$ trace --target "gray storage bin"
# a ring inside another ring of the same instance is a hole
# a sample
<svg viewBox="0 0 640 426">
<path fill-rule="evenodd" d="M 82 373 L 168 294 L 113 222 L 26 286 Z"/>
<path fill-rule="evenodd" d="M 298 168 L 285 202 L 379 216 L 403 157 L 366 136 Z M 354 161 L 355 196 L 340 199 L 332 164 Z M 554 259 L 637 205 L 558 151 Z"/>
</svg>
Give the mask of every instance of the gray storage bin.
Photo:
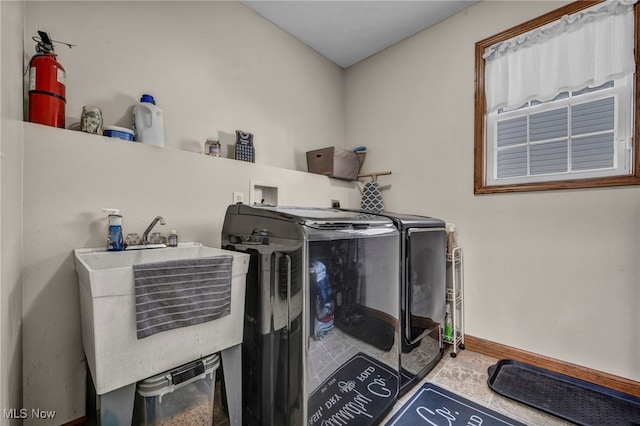
<svg viewBox="0 0 640 426">
<path fill-rule="evenodd" d="M 219 355 L 214 354 L 164 373 L 138 382 L 135 400 L 134 419 L 134 425 L 173 426 L 194 425 L 205 425 L 210 426 L 213 422 L 213 409 L 215 382 L 215 372 L 219 365 Z"/>
<path fill-rule="evenodd" d="M 351 151 L 336 147 L 330 147 L 306 152 L 308 171 L 311 173 L 320 174 L 339 179 L 348 180 L 356 180 L 362 163 L 364 160 L 364 151 L 359 155 Z"/>
</svg>

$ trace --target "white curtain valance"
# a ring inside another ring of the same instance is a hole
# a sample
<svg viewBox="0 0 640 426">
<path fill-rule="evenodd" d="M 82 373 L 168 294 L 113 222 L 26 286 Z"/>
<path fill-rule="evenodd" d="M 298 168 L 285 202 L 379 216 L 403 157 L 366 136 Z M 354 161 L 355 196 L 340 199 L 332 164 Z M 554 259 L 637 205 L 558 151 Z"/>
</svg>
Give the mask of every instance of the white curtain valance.
<svg viewBox="0 0 640 426">
<path fill-rule="evenodd" d="M 634 45 L 634 23 L 633 6 L 638 0 L 618 0 L 605 2 L 571 15 L 566 15 L 557 21 L 487 48 L 483 56 L 485 60 L 485 90 L 488 112 L 501 108 L 515 108 L 532 99 L 543 101 L 552 99 L 560 92 L 580 89 L 590 85 L 597 86 L 610 80 L 632 74 L 635 70 Z"/>
</svg>

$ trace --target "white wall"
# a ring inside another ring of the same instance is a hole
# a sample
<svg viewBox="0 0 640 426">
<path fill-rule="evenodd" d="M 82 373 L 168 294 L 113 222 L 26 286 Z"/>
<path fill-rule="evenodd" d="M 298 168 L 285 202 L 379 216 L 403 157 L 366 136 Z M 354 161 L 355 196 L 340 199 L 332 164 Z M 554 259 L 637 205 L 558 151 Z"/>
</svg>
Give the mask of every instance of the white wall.
<svg viewBox="0 0 640 426">
<path fill-rule="evenodd" d="M 27 123 L 25 127 L 24 214 L 24 266 L 23 270 L 24 300 L 23 324 L 24 336 L 24 406 L 59 411 L 54 424 L 84 416 L 84 365 L 80 335 L 79 299 L 72 250 L 79 247 L 101 247 L 105 245 L 108 221 L 101 209 L 105 207 L 120 208 L 123 215 L 123 233 L 142 232 L 156 215 L 162 215 L 168 224 L 158 230 L 167 234 L 169 229 L 177 229 L 181 241 L 196 241 L 219 248 L 222 224 L 226 207 L 231 203 L 233 190 L 248 194 L 250 180 L 273 183 L 279 187 L 280 202 L 284 205 L 329 206 L 332 199 L 340 199 L 343 205 L 357 207 L 358 195 L 352 183 L 335 181 L 323 176 L 175 150 L 159 148 L 71 131 L 60 130 Z"/>
<path fill-rule="evenodd" d="M 217 246 L 224 212 L 234 190 L 248 195 L 250 180 L 278 184 L 283 204 L 326 206 L 335 197 L 348 207 L 357 207 L 359 195 L 352 184 L 286 169 L 305 170 L 304 151 L 332 145 L 369 146 L 366 171 L 393 170 L 393 175 L 379 177 L 388 209 L 432 215 L 456 223 L 465 252 L 467 333 L 472 335 L 639 380 L 640 358 L 638 295 L 640 244 L 640 191 L 636 188 L 626 188 L 473 196 L 473 116 L 474 42 L 552 9 L 562 3 L 486 1 L 350 69 L 342 75 L 340 69 L 236 2 L 27 2 L 26 35 L 44 28 L 56 39 L 78 44 L 72 51 L 58 45 L 59 58 L 68 71 L 68 122 L 78 119 L 83 105 L 92 104 L 102 107 L 107 123 L 126 124 L 129 109 L 141 92 L 153 92 L 164 111 L 168 148 L 162 149 L 30 124 L 24 124 L 24 215 L 16 206 L 7 213 L 7 195 L 20 205 L 20 195 L 7 189 L 6 168 L 2 169 L 2 218 L 23 217 L 23 301 L 24 407 L 57 410 L 56 425 L 84 415 L 84 365 L 80 338 L 77 284 L 71 253 L 72 248 L 104 245 L 106 226 L 102 207 L 122 208 L 125 232 L 142 232 L 152 218 L 161 213 L 168 221 L 166 229 L 177 229 L 183 241 L 194 240 Z M 257 165 L 187 153 L 200 150 L 205 138 L 217 134 L 228 145 L 236 128 L 256 134 Z M 6 228 L 2 227 L 2 297 L 5 301 Z M 3 68 L 5 56 L 5 1 L 3 5 Z M 105 59 L 118 57 L 119 64 L 105 64 Z M 25 58 L 34 51 L 28 39 Z M 3 304 L 2 331 L 8 317 Z M 9 232 L 20 236 L 20 225 Z M 22 73 L 21 63 L 11 71 Z"/>
<path fill-rule="evenodd" d="M 485 1 L 347 70 L 345 78 L 346 141 L 370 147 L 364 171 L 392 169 L 392 176 L 378 178 L 381 184 L 391 186 L 383 194 L 387 209 L 435 216 L 457 224 L 458 238 L 465 255 L 465 324 L 467 334 L 640 381 L 640 274 L 638 264 L 640 257 L 640 189 L 636 187 L 556 191 L 529 193 L 473 196 L 474 100 L 474 43 L 480 40 L 561 6 L 561 2 Z"/>
<path fill-rule="evenodd" d="M 21 272 L 22 264 L 22 125 L 20 121 L 22 116 L 22 59 L 24 7 L 22 2 L 4 2 L 0 3 L 0 34 L 2 57 L 0 68 L 1 83 L 0 88 L 1 109 L 0 118 L 0 194 L 0 369 L 0 410 L 12 408 L 18 409 L 22 407 L 22 346 L 21 342 L 22 302 Z M 0 424 L 19 424 L 19 420 L 6 418 L 2 415 Z"/>
<path fill-rule="evenodd" d="M 69 122 L 79 119 L 83 105 L 92 104 L 102 108 L 107 123 L 125 125 L 131 107 L 141 93 L 152 93 L 164 111 L 167 145 L 165 149 L 26 123 L 24 127 L 24 228 L 23 307 L 24 407 L 58 411 L 55 421 L 28 419 L 24 424 L 58 424 L 84 416 L 85 367 L 80 334 L 79 299 L 71 250 L 78 247 L 99 247 L 105 244 L 107 220 L 101 209 L 105 207 L 122 209 L 124 232 L 142 232 L 157 214 L 168 220 L 163 232 L 176 228 L 182 241 L 197 241 L 218 247 L 224 213 L 234 191 L 242 192 L 248 202 L 250 181 L 277 185 L 281 205 L 329 206 L 332 199 L 339 199 L 344 207 L 358 207 L 359 195 L 354 184 L 294 170 L 306 170 L 305 151 L 343 143 L 344 125 L 341 69 L 237 2 L 27 2 L 25 34 L 34 35 L 38 29 L 49 31 L 53 38 L 79 45 L 71 50 L 58 45 L 59 60 L 67 70 L 67 113 Z M 188 151 L 201 152 L 206 137 L 221 136 L 223 145 L 233 142 L 235 128 L 255 133 L 257 165 L 224 158 L 214 158 Z M 25 46 L 26 59 L 34 49 L 29 38 Z"/>
<path fill-rule="evenodd" d="M 67 71 L 67 126 L 79 121 L 83 105 L 95 105 L 102 109 L 106 124 L 131 127 L 131 109 L 143 93 L 151 93 L 164 113 L 166 145 L 177 149 L 202 152 L 206 137 L 220 138 L 226 156 L 234 142 L 236 129 L 253 132 L 257 163 L 306 171 L 305 151 L 334 145 L 341 146 L 343 141 L 342 72 L 340 68 L 238 2 L 214 1 L 150 1 L 132 2 L 106 1 L 30 2 L 27 7 L 26 35 L 36 35 L 38 30 L 46 30 L 55 39 L 78 45 L 70 50 L 62 44 L 56 45 L 57 58 Z M 25 50 L 31 56 L 34 43 L 29 39 Z"/>
</svg>

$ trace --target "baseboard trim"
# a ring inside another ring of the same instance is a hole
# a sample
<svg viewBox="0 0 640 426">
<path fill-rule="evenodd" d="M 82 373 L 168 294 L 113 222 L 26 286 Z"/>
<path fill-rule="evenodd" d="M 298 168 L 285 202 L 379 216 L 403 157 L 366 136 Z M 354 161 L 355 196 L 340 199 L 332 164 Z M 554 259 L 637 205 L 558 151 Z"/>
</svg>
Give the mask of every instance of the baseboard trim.
<svg viewBox="0 0 640 426">
<path fill-rule="evenodd" d="M 85 426 L 86 424 L 86 419 L 85 417 L 81 417 L 74 420 L 72 420 L 62 425 L 63 426 Z"/>
<path fill-rule="evenodd" d="M 526 363 L 558 373 L 563 374 L 638 397 L 640 397 L 640 382 L 570 363 L 500 344 L 476 337 L 465 335 L 464 340 L 465 348 L 471 351 L 500 359 L 510 359 Z"/>
</svg>

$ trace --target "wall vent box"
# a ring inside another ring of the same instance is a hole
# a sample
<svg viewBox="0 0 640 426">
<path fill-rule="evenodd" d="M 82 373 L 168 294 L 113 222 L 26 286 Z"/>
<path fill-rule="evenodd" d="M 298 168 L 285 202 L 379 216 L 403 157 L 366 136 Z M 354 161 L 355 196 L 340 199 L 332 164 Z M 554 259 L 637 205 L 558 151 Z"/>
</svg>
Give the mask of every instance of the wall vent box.
<svg viewBox="0 0 640 426">
<path fill-rule="evenodd" d="M 278 188 L 276 184 L 272 183 L 267 183 L 250 180 L 250 199 L 249 201 L 251 205 L 256 204 L 260 204 L 264 205 L 275 206 L 279 205 L 278 200 Z"/>
<path fill-rule="evenodd" d="M 308 171 L 312 173 L 324 175 L 334 178 L 353 181 L 357 179 L 361 164 L 359 157 L 355 152 L 337 147 L 329 147 L 325 148 L 306 152 Z"/>
</svg>

